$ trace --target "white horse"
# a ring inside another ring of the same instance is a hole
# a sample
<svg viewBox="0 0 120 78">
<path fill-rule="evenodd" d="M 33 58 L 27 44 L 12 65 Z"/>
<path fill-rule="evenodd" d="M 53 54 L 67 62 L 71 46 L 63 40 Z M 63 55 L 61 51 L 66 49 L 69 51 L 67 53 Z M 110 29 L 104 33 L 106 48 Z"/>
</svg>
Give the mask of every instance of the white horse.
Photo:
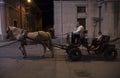
<svg viewBox="0 0 120 78">
<path fill-rule="evenodd" d="M 27 54 L 25 49 L 25 45 L 28 45 L 30 43 L 38 44 L 42 44 L 42 45 L 44 49 L 43 57 L 44 57 L 46 52 L 46 48 L 50 49 L 52 57 L 54 57 L 54 49 L 53 44 L 51 38 L 51 36 L 49 32 L 40 31 L 34 32 L 27 32 L 27 31 L 13 26 L 9 26 L 7 30 L 7 33 L 6 38 L 9 39 L 12 37 L 16 37 L 14 38 L 20 42 L 20 47 L 19 48 L 21 51 L 24 57 L 27 57 Z"/>
</svg>

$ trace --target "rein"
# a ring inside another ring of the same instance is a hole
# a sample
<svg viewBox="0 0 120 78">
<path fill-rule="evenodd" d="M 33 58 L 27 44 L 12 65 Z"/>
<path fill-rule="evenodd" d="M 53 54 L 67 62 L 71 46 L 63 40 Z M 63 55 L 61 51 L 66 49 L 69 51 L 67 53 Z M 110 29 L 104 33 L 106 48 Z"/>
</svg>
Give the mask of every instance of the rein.
<svg viewBox="0 0 120 78">
<path fill-rule="evenodd" d="M 48 41 L 49 40 L 44 40 L 40 39 L 41 37 L 40 33 L 38 31 L 38 35 L 37 35 L 35 39 L 34 37 L 34 39 L 27 36 L 27 33 L 23 35 L 23 37 L 22 41 L 26 44 L 27 42 L 26 38 L 27 39 L 31 40 L 37 43 L 40 43 Z"/>
<path fill-rule="evenodd" d="M 54 37 L 57 37 L 69 34 L 69 33 L 73 33 L 72 32 L 68 32 L 66 33 L 57 35 Z"/>
</svg>

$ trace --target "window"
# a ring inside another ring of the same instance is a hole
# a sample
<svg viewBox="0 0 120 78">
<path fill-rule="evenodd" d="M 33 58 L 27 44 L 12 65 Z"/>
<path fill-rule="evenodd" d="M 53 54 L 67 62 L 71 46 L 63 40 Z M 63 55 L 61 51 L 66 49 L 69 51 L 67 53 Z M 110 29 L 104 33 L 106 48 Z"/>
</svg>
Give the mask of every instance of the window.
<svg viewBox="0 0 120 78">
<path fill-rule="evenodd" d="M 77 9 L 77 13 L 85 13 L 86 11 L 86 7 L 84 6 L 78 6 Z"/>
</svg>

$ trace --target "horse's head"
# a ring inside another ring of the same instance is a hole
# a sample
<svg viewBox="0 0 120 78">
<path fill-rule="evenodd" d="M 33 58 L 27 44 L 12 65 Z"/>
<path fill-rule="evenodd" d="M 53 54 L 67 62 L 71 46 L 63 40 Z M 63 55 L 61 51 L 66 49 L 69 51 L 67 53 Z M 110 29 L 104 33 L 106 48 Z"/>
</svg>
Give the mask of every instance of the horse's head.
<svg viewBox="0 0 120 78">
<path fill-rule="evenodd" d="M 9 26 L 6 31 L 6 39 L 10 39 L 13 38 L 13 35 L 11 27 Z"/>
</svg>

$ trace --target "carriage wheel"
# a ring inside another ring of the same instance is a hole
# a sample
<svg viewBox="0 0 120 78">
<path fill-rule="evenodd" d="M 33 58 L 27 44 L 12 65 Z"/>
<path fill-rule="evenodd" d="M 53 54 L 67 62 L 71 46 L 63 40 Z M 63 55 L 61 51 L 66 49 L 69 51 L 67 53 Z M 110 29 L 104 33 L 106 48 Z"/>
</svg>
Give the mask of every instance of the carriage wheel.
<svg viewBox="0 0 120 78">
<path fill-rule="evenodd" d="M 110 60 L 112 60 L 116 58 L 117 56 L 117 50 L 112 48 L 108 48 L 104 50 L 104 55 L 105 59 Z"/>
<path fill-rule="evenodd" d="M 82 55 L 80 49 L 78 48 L 72 48 L 69 50 L 68 57 L 71 61 L 76 61 L 80 60 Z"/>
<path fill-rule="evenodd" d="M 70 50 L 77 47 L 73 46 L 69 45 L 71 46 L 67 46 L 66 50 L 66 54 L 67 52 L 69 55 Z"/>
<path fill-rule="evenodd" d="M 67 34 L 67 42 L 69 45 L 70 41 L 69 34 Z"/>
</svg>

